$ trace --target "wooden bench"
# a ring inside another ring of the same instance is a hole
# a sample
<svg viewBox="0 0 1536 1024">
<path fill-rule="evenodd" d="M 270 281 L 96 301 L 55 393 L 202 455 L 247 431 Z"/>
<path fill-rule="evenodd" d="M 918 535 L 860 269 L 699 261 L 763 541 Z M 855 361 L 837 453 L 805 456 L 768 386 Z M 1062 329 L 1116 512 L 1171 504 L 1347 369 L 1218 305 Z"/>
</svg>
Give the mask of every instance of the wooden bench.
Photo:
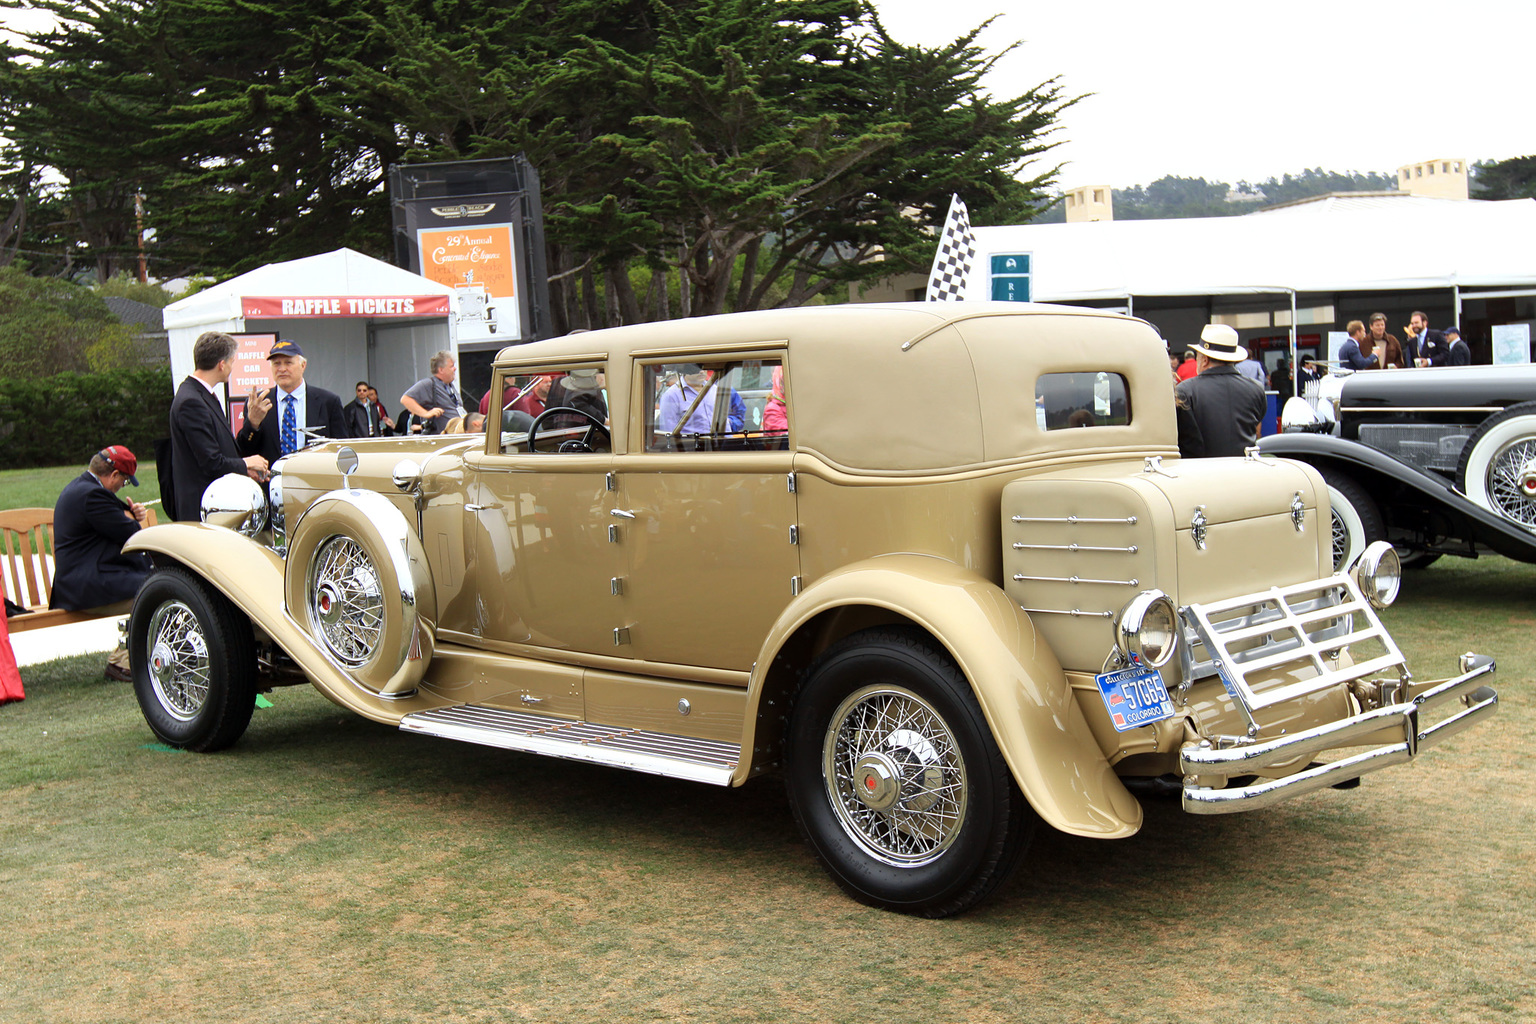
<svg viewBox="0 0 1536 1024">
<path fill-rule="evenodd" d="M 69 611 L 49 608 L 54 570 L 53 551 L 53 508 L 20 508 L 0 511 L 0 558 L 3 562 L 5 592 L 11 600 L 29 609 L 29 613 L 7 619 L 7 629 L 11 633 L 57 625 L 94 620 L 103 616 L 86 611 Z M 146 526 L 156 525 L 155 509 L 150 508 L 147 515 Z"/>
</svg>

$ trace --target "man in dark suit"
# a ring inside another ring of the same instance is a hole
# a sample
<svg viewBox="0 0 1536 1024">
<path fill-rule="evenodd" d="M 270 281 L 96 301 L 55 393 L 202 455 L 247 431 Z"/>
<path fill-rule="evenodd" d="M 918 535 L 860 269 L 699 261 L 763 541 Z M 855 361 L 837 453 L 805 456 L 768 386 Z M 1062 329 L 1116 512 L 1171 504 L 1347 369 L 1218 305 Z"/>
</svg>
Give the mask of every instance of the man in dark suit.
<svg viewBox="0 0 1536 1024">
<path fill-rule="evenodd" d="M 53 521 L 55 570 L 49 608 L 73 611 L 98 611 L 105 616 L 126 613 L 134 595 L 153 567 L 144 553 L 124 554 L 121 546 L 146 523 L 147 508 L 135 501 L 125 502 L 116 495 L 125 484 L 136 486 L 137 457 L 125 447 L 113 445 L 92 456 L 88 470 L 65 486 L 56 502 Z M 109 657 L 105 678 L 120 681 L 131 680 L 126 648 L 119 648 Z"/>
<path fill-rule="evenodd" d="M 199 520 L 202 493 L 213 480 L 229 473 L 243 473 L 258 481 L 266 479 L 269 462 L 259 454 L 242 457 L 216 388 L 229 380 L 237 344 L 229 334 L 209 331 L 199 336 L 193 346 L 194 372 L 181 383 L 170 407 L 172 506 L 169 510 L 175 520 Z"/>
<path fill-rule="evenodd" d="M 310 440 L 300 429 L 304 427 L 320 431 L 326 439 L 342 439 L 351 436 L 338 395 L 305 382 L 304 375 L 307 362 L 299 345 L 287 339 L 274 342 L 268 357 L 276 387 L 259 394 L 247 407 L 246 424 L 236 439 L 242 453 L 264 456 L 269 465 L 282 456 L 304 447 Z"/>
<path fill-rule="evenodd" d="M 1428 328 L 1426 315 L 1421 311 L 1413 311 L 1411 315 L 1407 331 L 1409 339 L 1404 343 L 1405 353 L 1409 366 L 1445 365 L 1449 348 L 1443 332 Z"/>
<path fill-rule="evenodd" d="M 379 407 L 371 397 L 372 387 L 365 381 L 358 381 L 355 387 L 356 398 L 343 407 L 348 430 L 348 436 L 362 438 L 383 436 L 385 432 Z"/>
</svg>

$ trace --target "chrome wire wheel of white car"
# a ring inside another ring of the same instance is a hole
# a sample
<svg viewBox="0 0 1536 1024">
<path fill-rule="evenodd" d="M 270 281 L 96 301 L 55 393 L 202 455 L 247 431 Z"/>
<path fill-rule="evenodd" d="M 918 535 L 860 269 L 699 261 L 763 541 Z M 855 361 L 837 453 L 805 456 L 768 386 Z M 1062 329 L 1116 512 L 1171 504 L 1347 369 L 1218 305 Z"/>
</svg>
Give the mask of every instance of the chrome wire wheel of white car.
<svg viewBox="0 0 1536 1024">
<path fill-rule="evenodd" d="M 874 906 L 932 917 L 957 914 L 985 898 L 1012 873 L 1028 845 L 1036 819 L 998 750 L 968 681 L 941 646 L 920 630 L 885 626 L 856 633 L 833 645 L 809 668 L 791 714 L 785 752 L 786 787 L 797 820 L 831 876 L 852 896 Z"/>
<path fill-rule="evenodd" d="M 932 862 L 955 841 L 965 814 L 967 796 L 965 767 L 944 719 L 923 699 L 903 688 L 875 685 L 856 690 L 835 711 L 824 741 L 822 771 L 829 798 L 845 831 L 875 859 L 897 866 L 915 866 Z"/>
<path fill-rule="evenodd" d="M 1531 531 L 1536 533 L 1536 403 L 1523 403 L 1508 408 L 1484 421 L 1468 441 L 1459 461 L 1456 481 L 1470 500 Z"/>
<path fill-rule="evenodd" d="M 1349 475 L 1337 469 L 1328 468 L 1320 470 L 1327 486 L 1330 502 L 1332 566 L 1334 572 L 1344 572 L 1364 551 L 1368 544 L 1384 538 L 1385 531 L 1377 504 L 1364 487 Z"/>
<path fill-rule="evenodd" d="M 384 624 L 383 593 L 378 570 L 362 545 L 350 536 L 333 535 L 320 543 L 312 556 L 307 587 L 311 622 L 333 656 L 344 665 L 355 667 L 367 663 L 377 652 Z"/>
<path fill-rule="evenodd" d="M 129 623 L 129 653 L 135 691 L 143 715 L 157 737 L 169 745 L 200 751 L 218 750 L 233 744 L 245 732 L 256 702 L 256 672 L 254 638 L 249 620 L 235 610 L 230 601 L 190 571 L 179 567 L 158 570 L 145 581 L 136 597 Z"/>
</svg>

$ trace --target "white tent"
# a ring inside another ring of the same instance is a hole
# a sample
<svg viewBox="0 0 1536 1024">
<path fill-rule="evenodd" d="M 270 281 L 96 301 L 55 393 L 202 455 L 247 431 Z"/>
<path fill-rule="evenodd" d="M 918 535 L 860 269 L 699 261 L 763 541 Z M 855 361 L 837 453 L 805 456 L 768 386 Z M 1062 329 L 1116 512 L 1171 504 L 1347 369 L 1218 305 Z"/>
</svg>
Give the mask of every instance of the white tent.
<svg viewBox="0 0 1536 1024">
<path fill-rule="evenodd" d="M 1486 202 L 1367 195 L 1357 198 L 1341 195 L 1243 216 L 1168 220 L 1135 220 L 974 228 L 980 273 L 971 273 L 966 298 L 991 299 L 990 254 L 1030 253 L 1033 299 L 1045 302 L 1078 302 L 1144 296 L 1207 296 L 1276 293 L 1334 293 L 1536 286 L 1536 199 Z"/>
<path fill-rule="evenodd" d="M 343 247 L 328 253 L 261 267 L 167 306 L 164 311 L 173 379 L 177 384 L 193 369 L 192 348 L 197 336 L 210 329 L 230 333 L 269 333 L 298 342 L 309 360 L 305 379 L 340 395 L 344 403 L 352 400 L 354 382 L 367 379 L 377 387 L 384 405 L 398 410 L 398 395 L 426 373 L 431 354 L 443 349 L 457 353 L 457 297 L 455 289 Z"/>
</svg>

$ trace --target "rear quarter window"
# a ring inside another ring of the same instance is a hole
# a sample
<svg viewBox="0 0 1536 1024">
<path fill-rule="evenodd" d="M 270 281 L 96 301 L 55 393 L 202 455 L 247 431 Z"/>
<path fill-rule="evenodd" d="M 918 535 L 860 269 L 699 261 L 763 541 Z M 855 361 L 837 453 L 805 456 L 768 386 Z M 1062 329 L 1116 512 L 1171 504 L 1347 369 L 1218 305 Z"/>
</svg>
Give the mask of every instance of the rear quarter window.
<svg viewBox="0 0 1536 1024">
<path fill-rule="evenodd" d="M 1075 371 L 1042 374 L 1036 381 L 1035 402 L 1037 424 L 1041 430 L 1050 431 L 1088 427 L 1128 425 L 1131 421 L 1129 391 L 1125 377 L 1119 373 L 1106 371 Z"/>
</svg>

